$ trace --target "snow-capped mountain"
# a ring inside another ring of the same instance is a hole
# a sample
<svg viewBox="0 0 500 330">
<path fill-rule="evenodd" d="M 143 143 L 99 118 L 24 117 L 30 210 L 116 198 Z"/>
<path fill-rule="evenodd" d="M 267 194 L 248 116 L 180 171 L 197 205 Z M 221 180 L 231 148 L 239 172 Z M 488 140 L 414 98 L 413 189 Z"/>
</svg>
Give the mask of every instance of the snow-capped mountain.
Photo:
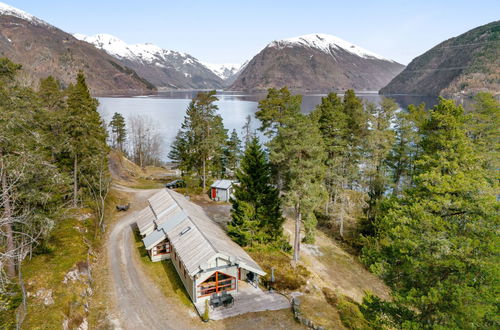
<svg viewBox="0 0 500 330">
<path fill-rule="evenodd" d="M 87 36 L 80 34 L 74 34 L 76 38 L 85 41 L 106 52 L 117 59 L 125 65 L 133 69 L 142 77 L 146 79 L 158 87 L 171 88 L 219 88 L 223 86 L 222 79 L 191 55 L 184 53 L 170 50 L 166 50 L 156 45 L 148 43 L 136 44 L 128 44 L 116 37 L 108 34 L 99 34 L 92 36 Z"/>
<path fill-rule="evenodd" d="M 203 64 L 218 76 L 222 79 L 224 80 L 230 77 L 236 73 L 237 72 L 238 72 L 241 66 L 240 64 L 215 64 L 207 63 L 203 62 Z"/>
<path fill-rule="evenodd" d="M 310 34 L 271 42 L 247 64 L 230 88 L 234 90 L 260 90 L 272 87 L 278 88 L 287 86 L 293 89 L 317 91 L 340 90 L 350 89 L 376 91 L 386 84 L 395 76 L 403 70 L 404 66 L 400 64 L 335 36 L 324 34 Z"/>
<path fill-rule="evenodd" d="M 302 36 L 285 39 L 271 42 L 270 47 L 282 48 L 291 47 L 306 47 L 318 49 L 328 54 L 335 55 L 336 52 L 340 50 L 346 51 L 362 58 L 375 59 L 390 61 L 392 61 L 379 55 L 351 43 L 333 35 L 321 34 L 311 34 Z"/>
<path fill-rule="evenodd" d="M 154 86 L 138 76 L 135 72 L 122 66 L 115 58 L 92 46 L 76 39 L 71 35 L 24 11 L 0 2 L 0 54 L 22 65 L 22 73 L 24 81 L 33 85 L 38 84 L 40 79 L 51 75 L 61 81 L 62 85 L 66 86 L 73 82 L 77 74 L 81 69 L 86 74 L 87 82 L 93 95 L 130 94 L 149 94 L 154 92 Z"/>
<path fill-rule="evenodd" d="M 35 25 L 38 25 L 51 26 L 51 25 L 44 21 L 24 11 L 14 7 L 10 6 L 9 5 L 2 2 L 0 2 L 0 15 L 3 15 L 16 17 L 29 22 Z"/>
</svg>

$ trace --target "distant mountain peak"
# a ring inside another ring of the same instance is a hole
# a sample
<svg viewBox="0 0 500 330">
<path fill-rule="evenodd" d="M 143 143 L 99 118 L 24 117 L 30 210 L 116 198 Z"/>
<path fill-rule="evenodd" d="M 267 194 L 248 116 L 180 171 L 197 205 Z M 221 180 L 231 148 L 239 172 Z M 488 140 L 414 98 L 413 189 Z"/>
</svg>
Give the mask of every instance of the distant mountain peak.
<svg viewBox="0 0 500 330">
<path fill-rule="evenodd" d="M 91 36 L 87 36 L 82 34 L 74 34 L 75 38 L 89 43 L 102 50 L 121 61 L 124 65 L 133 69 L 140 75 L 155 85 L 162 88 L 220 88 L 222 85 L 222 80 L 214 73 L 200 62 L 194 57 L 186 53 L 164 49 L 159 46 L 152 43 L 126 44 L 126 42 L 113 35 L 103 33 Z"/>
<path fill-rule="evenodd" d="M 37 25 L 42 25 L 51 27 L 51 25 L 44 21 L 24 11 L 17 8 L 11 6 L 2 2 L 0 2 L 0 15 L 2 15 L 13 16 L 24 20 L 34 24 Z"/>
<path fill-rule="evenodd" d="M 202 62 L 202 64 L 212 71 L 215 74 L 224 80 L 232 76 L 238 72 L 239 72 L 242 66 L 241 64 L 228 63 L 224 64 L 217 64 Z"/>
<path fill-rule="evenodd" d="M 387 59 L 382 56 L 367 50 L 335 36 L 326 34 L 310 34 L 301 36 L 278 40 L 272 42 L 267 46 L 281 48 L 298 46 L 303 47 L 315 48 L 329 54 L 335 53 L 335 50 L 339 49 L 339 48 L 363 58 L 371 58 L 389 61 L 393 61 L 388 59 Z"/>
</svg>

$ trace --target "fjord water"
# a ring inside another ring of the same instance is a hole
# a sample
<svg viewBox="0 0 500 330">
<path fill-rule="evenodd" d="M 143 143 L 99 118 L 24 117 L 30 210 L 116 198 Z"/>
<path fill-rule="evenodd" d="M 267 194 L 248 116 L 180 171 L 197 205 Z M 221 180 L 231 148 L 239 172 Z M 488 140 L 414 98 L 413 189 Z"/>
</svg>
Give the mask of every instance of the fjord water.
<svg viewBox="0 0 500 330">
<path fill-rule="evenodd" d="M 140 97 L 99 97 L 99 111 L 105 121 L 109 122 L 115 112 L 121 113 L 127 120 L 131 117 L 138 115 L 150 117 L 160 132 L 164 140 L 163 149 L 164 158 L 166 159 L 172 143 L 183 121 L 188 104 L 198 91 L 172 91 L 160 93 L 154 96 Z M 266 94 L 246 94 L 234 92 L 217 92 L 219 100 L 217 104 L 225 126 L 230 131 L 236 129 L 241 136 L 242 128 L 248 115 L 252 115 L 252 128 L 257 129 L 260 124 L 255 118 L 255 112 L 257 111 L 258 101 L 265 98 Z M 316 105 L 320 103 L 325 94 L 309 94 L 303 96 L 302 111 L 307 114 L 314 109 Z M 432 100 L 417 97 L 409 98 L 396 97 L 396 101 L 404 108 L 409 103 L 416 103 L 425 102 L 429 105 Z M 357 95 L 364 100 L 377 103 L 382 99 L 377 93 L 358 93 Z"/>
</svg>

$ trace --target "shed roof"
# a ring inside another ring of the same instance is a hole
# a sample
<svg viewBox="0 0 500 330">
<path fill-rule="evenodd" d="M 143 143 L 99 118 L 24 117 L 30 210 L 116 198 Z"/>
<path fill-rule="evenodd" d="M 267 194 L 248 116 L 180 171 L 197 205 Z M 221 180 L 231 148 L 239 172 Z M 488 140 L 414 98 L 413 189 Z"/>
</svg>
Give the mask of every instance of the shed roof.
<svg viewBox="0 0 500 330">
<path fill-rule="evenodd" d="M 224 189 L 228 189 L 233 183 L 233 181 L 231 180 L 216 180 L 211 186 L 211 188 Z"/>
<path fill-rule="evenodd" d="M 189 201 L 183 196 L 175 191 L 164 189 L 149 199 L 149 203 L 153 213 L 162 215 L 152 221 L 156 229 L 142 240 L 148 250 L 166 238 L 168 238 L 188 273 L 192 276 L 206 269 L 209 262 L 215 258 L 222 258 L 260 275 L 266 274 L 259 266 L 241 247 L 231 240 L 221 228 L 207 216 L 201 207 Z M 144 222 L 144 217 L 137 219 Z M 170 205 L 165 207 L 162 203 Z"/>
</svg>

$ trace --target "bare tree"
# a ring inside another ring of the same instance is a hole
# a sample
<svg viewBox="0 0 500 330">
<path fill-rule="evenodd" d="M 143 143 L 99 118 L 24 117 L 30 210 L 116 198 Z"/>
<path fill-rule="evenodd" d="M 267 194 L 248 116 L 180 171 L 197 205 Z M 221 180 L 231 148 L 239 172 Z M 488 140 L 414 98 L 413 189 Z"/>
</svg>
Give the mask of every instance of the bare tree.
<svg viewBox="0 0 500 330">
<path fill-rule="evenodd" d="M 129 139 L 130 153 L 134 162 L 142 167 L 150 165 L 159 165 L 163 154 L 162 145 L 162 137 L 152 119 L 146 116 L 134 116 L 129 119 Z"/>
</svg>

